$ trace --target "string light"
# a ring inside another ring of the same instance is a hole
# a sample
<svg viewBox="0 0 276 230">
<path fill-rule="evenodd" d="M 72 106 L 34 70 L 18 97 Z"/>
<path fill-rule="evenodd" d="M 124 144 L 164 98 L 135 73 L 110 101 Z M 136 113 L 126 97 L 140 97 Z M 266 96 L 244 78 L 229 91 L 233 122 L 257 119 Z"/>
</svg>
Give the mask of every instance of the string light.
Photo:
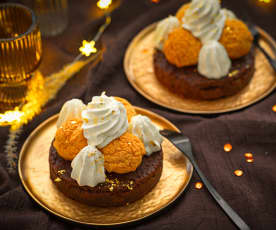
<svg viewBox="0 0 276 230">
<path fill-rule="evenodd" d="M 100 0 L 97 2 L 97 6 L 101 9 L 108 9 L 112 2 L 112 0 Z"/>
<path fill-rule="evenodd" d="M 91 55 L 91 53 L 95 53 L 97 52 L 97 48 L 95 46 L 95 41 L 93 41 L 93 40 L 89 42 L 85 40 L 82 42 L 82 46 L 79 49 L 79 50 L 83 55 L 87 56 L 87 57 Z"/>
<path fill-rule="evenodd" d="M 264 3 L 270 3 L 272 1 L 270 0 L 259 0 L 259 2 Z"/>
</svg>

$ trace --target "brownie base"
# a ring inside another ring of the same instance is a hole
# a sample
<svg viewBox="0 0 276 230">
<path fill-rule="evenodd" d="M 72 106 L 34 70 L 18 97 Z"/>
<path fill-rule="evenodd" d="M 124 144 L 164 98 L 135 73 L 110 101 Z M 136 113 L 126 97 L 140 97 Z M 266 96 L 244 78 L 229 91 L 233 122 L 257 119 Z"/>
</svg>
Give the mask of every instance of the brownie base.
<svg viewBox="0 0 276 230">
<path fill-rule="evenodd" d="M 198 71 L 196 66 L 192 66 L 179 68 L 169 63 L 166 58 L 164 54 L 160 51 L 156 49 L 154 53 L 154 57 L 153 62 L 154 67 L 155 75 L 160 82 L 171 91 L 186 98 L 196 99 L 203 100 L 209 100 L 216 99 L 233 95 L 237 93 L 245 87 L 249 82 L 253 76 L 255 69 L 254 64 L 255 60 L 254 55 L 254 49 L 252 48 L 249 54 L 241 58 L 232 61 L 232 66 L 230 70 L 228 75 L 220 79 L 209 79 L 201 75 Z"/>
<path fill-rule="evenodd" d="M 79 186 L 75 180 L 71 178 L 71 161 L 67 161 L 60 157 L 52 144 L 50 148 L 49 155 L 50 177 L 59 190 L 71 199 L 90 205 L 102 207 L 122 206 L 135 201 L 141 198 L 152 190 L 158 182 L 161 176 L 163 165 L 163 154 L 162 150 L 154 153 L 149 156 L 144 156 L 141 165 L 134 172 L 123 174 L 110 173 L 106 172 L 107 179 L 105 183 L 101 183 L 94 187 L 84 186 Z"/>
</svg>

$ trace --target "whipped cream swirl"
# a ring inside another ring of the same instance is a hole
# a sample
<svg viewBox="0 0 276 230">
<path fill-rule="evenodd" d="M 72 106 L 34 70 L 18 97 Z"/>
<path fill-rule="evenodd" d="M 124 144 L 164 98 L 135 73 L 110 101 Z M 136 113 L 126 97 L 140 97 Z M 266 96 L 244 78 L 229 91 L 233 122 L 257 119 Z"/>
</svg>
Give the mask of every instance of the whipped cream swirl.
<svg viewBox="0 0 276 230">
<path fill-rule="evenodd" d="M 190 6 L 185 13 L 184 17 L 182 19 L 183 23 L 183 27 L 188 30 L 196 37 L 200 39 L 203 44 L 211 40 L 219 40 L 223 30 L 226 17 L 224 13 L 221 10 L 220 4 L 218 0 L 193 0 Z"/>
<path fill-rule="evenodd" d="M 128 130 L 128 122 L 127 117 L 126 110 L 122 103 L 119 102 L 112 97 L 108 97 L 103 92 L 101 96 L 94 96 L 91 101 L 87 106 L 87 107 L 82 113 L 83 125 L 82 125 L 84 137 L 87 138 L 89 145 L 96 146 L 102 148 L 109 144 L 113 140 L 119 137 Z"/>
<path fill-rule="evenodd" d="M 132 116 L 131 122 L 129 126 L 129 131 L 140 139 L 144 144 L 146 151 L 146 155 L 149 156 L 153 152 L 159 151 L 161 148 L 161 144 L 163 140 L 162 136 L 160 134 L 158 129 L 152 122 L 148 117 L 141 115 L 137 115 L 133 117 Z"/>
<path fill-rule="evenodd" d="M 96 147 L 88 145 L 89 146 L 84 147 L 76 156 L 71 163 L 72 170 L 71 174 L 71 178 L 72 178 L 77 181 L 77 183 L 81 186 L 88 186 L 93 187 L 97 185 L 99 183 L 105 182 L 106 174 L 105 176 L 104 161 L 104 157 L 103 155 Z"/>
<path fill-rule="evenodd" d="M 170 16 L 166 18 L 159 22 L 156 28 L 154 33 L 154 37 L 155 47 L 160 50 L 164 49 L 163 48 L 164 41 L 168 38 L 169 33 L 173 31 L 176 28 L 180 26 L 180 22 L 179 21 L 176 17 L 172 16 Z"/>
<path fill-rule="evenodd" d="M 63 106 L 59 114 L 59 116 L 56 126 L 57 124 L 57 128 L 60 128 L 64 122 L 65 124 L 66 120 L 78 118 L 76 119 L 81 119 L 81 115 L 82 111 L 87 107 L 85 105 L 81 100 L 77 99 L 73 99 L 68 101 L 63 105 Z"/>
<path fill-rule="evenodd" d="M 236 19 L 237 17 L 236 16 L 232 11 L 225 8 L 221 9 L 221 12 L 225 15 L 226 19 Z"/>
<path fill-rule="evenodd" d="M 221 78 L 226 75 L 227 75 L 231 67 L 231 61 L 228 55 L 226 50 L 223 45 L 216 41 L 209 41 L 201 48 L 199 56 L 198 69 L 199 73 L 210 79 L 217 79 Z"/>
</svg>

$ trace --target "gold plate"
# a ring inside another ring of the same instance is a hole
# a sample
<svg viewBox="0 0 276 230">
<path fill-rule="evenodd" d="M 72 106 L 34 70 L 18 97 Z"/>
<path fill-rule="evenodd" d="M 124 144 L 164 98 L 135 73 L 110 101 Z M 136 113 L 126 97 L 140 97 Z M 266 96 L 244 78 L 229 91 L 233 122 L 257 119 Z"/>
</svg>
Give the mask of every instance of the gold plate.
<svg viewBox="0 0 276 230">
<path fill-rule="evenodd" d="M 20 178 L 26 190 L 33 199 L 41 206 L 50 212 L 58 216 L 71 221 L 91 225 L 115 225 L 127 223 L 143 219 L 161 210 L 176 200 L 185 189 L 189 182 L 192 176 L 193 168 L 189 160 L 168 141 L 165 139 L 162 145 L 164 156 L 162 177 L 154 189 L 140 200 L 123 207 L 101 208 L 85 205 L 72 200 L 63 195 L 55 186 L 50 179 L 48 158 L 50 146 L 56 131 L 56 122 L 59 115 L 55 115 L 44 122 L 33 131 L 24 144 L 21 150 L 19 158 L 18 167 Z M 135 107 L 137 113 L 148 116 L 160 129 L 164 128 L 179 131 L 174 125 L 164 118 L 147 110 Z"/>
<path fill-rule="evenodd" d="M 248 85 L 240 92 L 230 97 L 210 101 L 198 100 L 193 100 L 181 97 L 171 92 L 160 83 L 155 76 L 153 65 L 153 54 L 154 50 L 153 39 L 153 33 L 157 23 L 154 23 L 143 30 L 132 40 L 126 52 L 124 60 L 124 67 L 127 78 L 131 85 L 141 94 L 150 101 L 162 106 L 173 110 L 187 113 L 206 114 L 222 113 L 225 112 L 234 111 L 248 106 L 264 98 L 274 90 L 276 86 L 276 74 L 273 70 L 263 54 L 258 49 L 256 50 L 255 63 L 256 70 L 252 79 Z M 258 28 L 261 35 L 261 45 L 273 56 L 275 56 L 276 42 L 264 31 Z"/>
</svg>

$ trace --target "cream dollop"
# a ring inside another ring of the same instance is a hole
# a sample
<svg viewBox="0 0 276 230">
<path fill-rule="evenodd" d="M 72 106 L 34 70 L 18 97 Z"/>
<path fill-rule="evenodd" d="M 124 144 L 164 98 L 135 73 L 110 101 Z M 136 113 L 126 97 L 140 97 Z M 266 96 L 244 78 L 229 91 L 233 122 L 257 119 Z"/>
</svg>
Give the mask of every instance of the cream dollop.
<svg viewBox="0 0 276 230">
<path fill-rule="evenodd" d="M 231 61 L 228 55 L 226 50 L 223 45 L 216 41 L 209 41 L 201 48 L 199 56 L 198 69 L 199 73 L 210 79 L 219 79 L 228 74 L 229 70 L 231 67 Z"/>
<path fill-rule="evenodd" d="M 131 122 L 129 126 L 129 131 L 140 139 L 144 144 L 146 151 L 146 155 L 149 156 L 153 152 L 159 151 L 161 148 L 161 144 L 163 140 L 162 136 L 160 135 L 159 130 L 152 122 L 148 117 L 141 115 L 137 115 L 133 117 L 132 116 Z"/>
<path fill-rule="evenodd" d="M 126 110 L 122 103 L 119 102 L 112 97 L 107 97 L 104 93 L 100 96 L 94 96 L 91 101 L 87 106 L 87 107 L 82 113 L 83 125 L 82 125 L 84 137 L 88 139 L 88 144 L 97 147 L 102 148 L 109 144 L 113 140 L 119 137 L 128 130 L 128 122 L 127 117 Z"/>
<path fill-rule="evenodd" d="M 220 10 L 222 11 L 221 12 L 226 16 L 226 19 L 236 19 L 237 17 L 236 16 L 232 11 L 225 8 L 224 8 Z"/>
<path fill-rule="evenodd" d="M 81 100 L 77 99 L 74 99 L 67 101 L 63 106 L 59 114 L 59 117 L 57 123 L 56 122 L 57 128 L 60 128 L 64 122 L 65 123 L 67 120 L 76 118 L 78 119 L 81 119 L 81 115 L 82 111 L 87 107 L 85 105 Z"/>
<path fill-rule="evenodd" d="M 97 185 L 99 183 L 105 182 L 106 174 L 105 176 L 104 161 L 104 155 L 95 147 L 89 145 L 85 147 L 84 147 L 76 156 L 71 163 L 72 170 L 71 174 L 71 178 L 72 178 L 77 181 L 77 183 L 81 186 L 88 186 L 93 187 Z"/>
<path fill-rule="evenodd" d="M 190 6 L 187 10 L 183 18 L 182 19 L 183 23 L 183 27 L 188 30 L 196 37 L 200 39 L 203 44 L 211 40 L 219 40 L 223 30 L 226 17 L 221 10 L 220 4 L 218 0 L 193 0 Z"/>
<path fill-rule="evenodd" d="M 166 40 L 170 32 L 171 32 L 176 28 L 180 26 L 180 23 L 178 19 L 174 16 L 170 16 L 166 18 L 159 22 L 155 30 L 154 35 L 154 40 L 155 46 L 157 49 L 162 50 L 163 48 L 164 41 Z"/>
</svg>

